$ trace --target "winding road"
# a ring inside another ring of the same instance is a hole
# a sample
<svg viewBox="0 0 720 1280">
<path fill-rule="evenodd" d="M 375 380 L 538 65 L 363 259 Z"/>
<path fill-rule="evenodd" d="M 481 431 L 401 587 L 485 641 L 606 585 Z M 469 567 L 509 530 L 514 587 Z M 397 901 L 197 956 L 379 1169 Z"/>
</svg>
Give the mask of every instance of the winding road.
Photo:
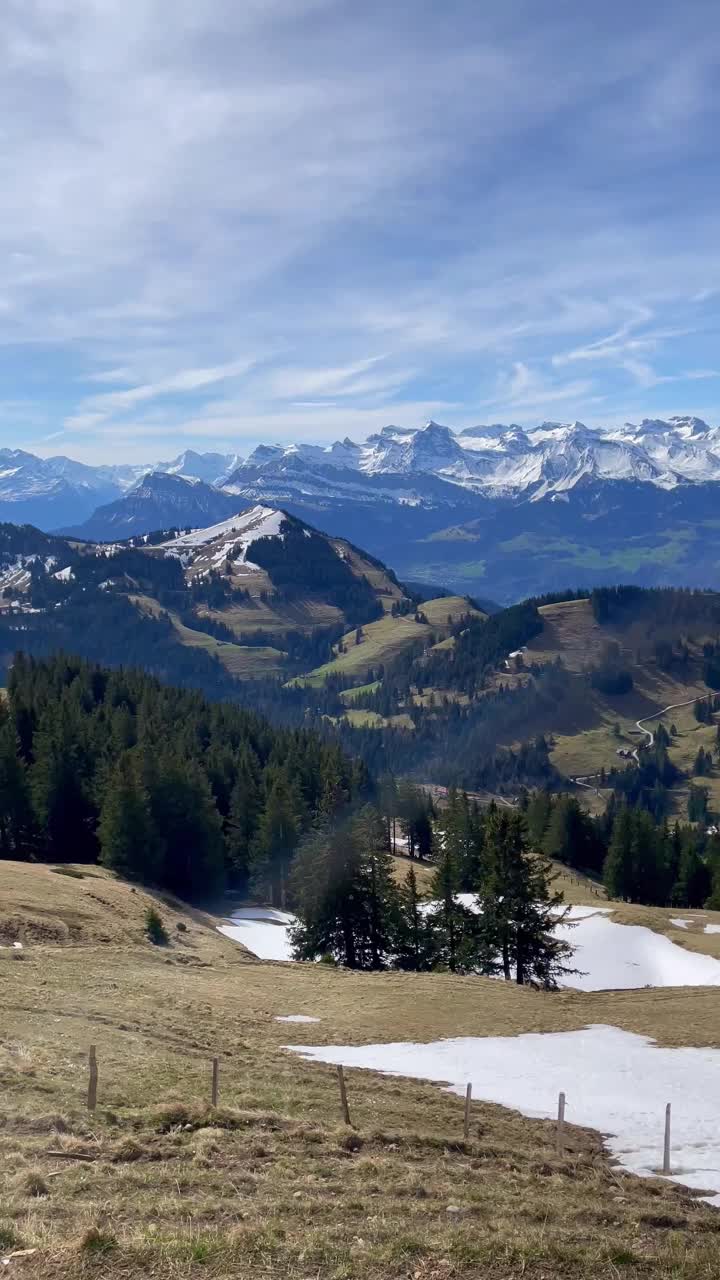
<svg viewBox="0 0 720 1280">
<path fill-rule="evenodd" d="M 632 752 L 632 757 L 639 765 L 639 752 L 642 747 L 649 748 L 653 746 L 655 738 L 654 732 L 642 726 L 649 721 L 658 719 L 673 710 L 694 704 L 697 700 L 697 695 L 689 699 L 670 705 L 636 721 L 636 725 L 640 733 L 646 735 L 648 741 L 637 748 Z M 592 779 L 598 778 L 601 774 L 577 776 L 571 779 L 576 785 L 597 791 L 599 789 L 592 785 Z"/>
</svg>

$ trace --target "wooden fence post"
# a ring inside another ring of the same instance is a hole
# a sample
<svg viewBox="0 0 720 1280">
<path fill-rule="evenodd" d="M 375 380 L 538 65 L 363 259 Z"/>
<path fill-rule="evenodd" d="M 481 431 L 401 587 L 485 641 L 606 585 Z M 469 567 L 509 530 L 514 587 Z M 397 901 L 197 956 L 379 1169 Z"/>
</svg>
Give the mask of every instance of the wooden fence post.
<svg viewBox="0 0 720 1280">
<path fill-rule="evenodd" d="M 560 1092 L 558 1102 L 558 1110 L 556 1134 L 556 1154 L 561 1155 L 563 1148 L 563 1137 L 565 1117 L 566 1096 L 564 1092 Z"/>
<path fill-rule="evenodd" d="M 671 1170 L 670 1165 L 671 1126 L 671 1103 L 666 1104 L 665 1119 L 664 1146 L 662 1171 L 664 1175 L 669 1175 Z"/>
<path fill-rule="evenodd" d="M 213 1057 L 212 1062 L 212 1104 L 213 1108 L 216 1108 L 218 1104 L 219 1078 L 219 1061 L 218 1057 Z"/>
<path fill-rule="evenodd" d="M 466 1092 L 464 1118 L 464 1137 L 466 1141 L 469 1137 L 470 1123 L 470 1111 L 472 1096 L 472 1083 L 467 1084 Z"/>
<path fill-rule="evenodd" d="M 337 1070 L 340 1092 L 341 1104 L 344 1121 L 347 1126 L 352 1127 L 350 1115 L 346 1088 L 343 1068 L 341 1064 L 337 1064 Z"/>
<path fill-rule="evenodd" d="M 87 1107 L 90 1111 L 94 1111 L 96 1107 L 97 1097 L 98 1071 L 95 1045 L 91 1045 L 89 1051 L 89 1077 L 87 1099 Z"/>
</svg>

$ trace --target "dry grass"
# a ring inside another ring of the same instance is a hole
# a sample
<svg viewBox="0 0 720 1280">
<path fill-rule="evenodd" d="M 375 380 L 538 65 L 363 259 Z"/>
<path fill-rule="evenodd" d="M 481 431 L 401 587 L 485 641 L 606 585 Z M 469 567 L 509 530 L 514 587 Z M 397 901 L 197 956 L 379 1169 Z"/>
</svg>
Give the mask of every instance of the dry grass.
<svg viewBox="0 0 720 1280">
<path fill-rule="evenodd" d="M 417 641 L 427 641 L 431 634 L 431 627 L 415 622 L 413 616 L 396 617 L 386 613 L 383 617 L 362 627 L 363 637 L 360 644 L 355 643 L 355 630 L 346 633 L 344 640 L 346 653 L 339 653 L 330 661 L 317 668 L 304 679 L 306 683 L 322 683 L 330 674 L 340 674 L 351 677 L 365 675 L 374 667 L 389 660 Z"/>
<path fill-rule="evenodd" d="M 222 610 L 200 610 L 201 614 L 224 624 L 237 634 L 261 631 L 278 634 L 291 630 L 310 631 L 323 627 L 331 626 L 343 620 L 342 611 L 335 606 L 318 601 L 306 600 L 276 603 L 271 594 L 266 602 L 256 597 L 252 603 L 234 605 Z"/>
<path fill-rule="evenodd" d="M 292 1280 L 432 1280 L 579 1277 L 716 1277 L 720 1216 L 680 1188 L 623 1174 L 606 1159 L 596 1134 L 571 1128 L 567 1155 L 555 1158 L 551 1126 L 484 1103 L 473 1105 L 470 1142 L 462 1141 L 462 1102 L 432 1086 L 351 1070 L 347 1074 L 355 1133 L 342 1128 L 333 1069 L 293 1059 L 283 1047 L 287 1043 L 356 1042 L 567 1029 L 602 1021 L 658 1036 L 666 1044 L 719 1044 L 718 993 L 705 990 L 543 995 L 486 980 L 437 975 L 359 975 L 319 967 L 243 963 L 243 953 L 196 916 L 185 917 L 205 963 L 191 966 L 176 963 L 176 946 L 164 952 L 134 937 L 139 896 L 100 877 L 111 941 L 97 942 L 101 913 L 81 898 L 86 883 L 6 863 L 1 888 L 14 895 L 14 912 L 31 895 L 34 914 L 72 912 L 72 894 L 95 922 L 86 926 L 87 944 L 28 946 L 22 965 L 0 951 L 3 1015 L 0 1044 L 2 1184 L 0 1240 L 3 1250 L 37 1249 L 12 1263 L 8 1275 L 58 1280 L 210 1277 L 221 1280 L 287 1276 Z M 84 1108 L 87 1046 L 96 1043 L 100 1070 L 99 1108 L 91 1118 Z M 211 1055 L 221 1057 L 221 1106 L 214 1112 L 208 1105 Z M 285 1013 L 309 1013 L 322 1020 L 311 1028 L 273 1021 Z"/>
<path fill-rule="evenodd" d="M 447 626 L 449 616 L 453 622 L 466 615 L 475 618 L 485 619 L 487 615 L 470 604 L 467 598 L 463 596 L 448 596 L 424 601 L 419 607 L 420 611 L 424 613 L 433 628 L 443 628 Z"/>
<path fill-rule="evenodd" d="M 172 610 L 165 610 L 181 643 L 191 648 L 200 648 L 220 661 L 229 673 L 235 677 L 248 679 L 272 674 L 281 670 L 282 664 L 287 655 L 282 651 L 270 646 L 243 646 L 220 640 L 202 631 L 187 627 Z M 131 600 L 141 612 L 156 616 L 163 611 L 157 601 L 147 596 L 130 596 Z"/>
<path fill-rule="evenodd" d="M 419 607 L 428 619 L 428 624 L 416 622 L 413 615 L 393 617 L 388 611 L 382 618 L 363 626 L 361 644 L 356 644 L 354 628 L 343 637 L 346 652 L 340 653 L 336 645 L 334 659 L 315 669 L 302 682 L 310 685 L 321 683 L 332 673 L 351 677 L 364 675 L 380 664 L 387 662 L 420 640 L 427 643 L 433 634 L 447 630 L 448 617 L 454 620 L 466 612 L 482 617 L 486 616 L 470 606 L 466 598 L 458 596 L 426 601 Z M 391 605 L 397 594 L 388 598 Z"/>
</svg>

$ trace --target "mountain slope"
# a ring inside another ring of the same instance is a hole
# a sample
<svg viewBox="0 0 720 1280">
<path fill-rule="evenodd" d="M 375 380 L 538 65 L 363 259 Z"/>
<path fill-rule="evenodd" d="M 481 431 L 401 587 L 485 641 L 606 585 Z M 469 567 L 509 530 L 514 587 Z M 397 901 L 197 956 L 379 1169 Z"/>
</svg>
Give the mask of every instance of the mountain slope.
<svg viewBox="0 0 720 1280">
<path fill-rule="evenodd" d="M 183 532 L 167 531 L 99 544 L 44 534 L 30 527 L 0 526 L 0 658 L 6 666 L 17 647 L 41 654 L 60 648 L 109 663 L 134 663 L 180 683 L 193 683 L 215 696 L 234 696 L 236 680 L 277 675 L 288 679 L 333 660 L 333 645 L 341 644 L 343 636 L 385 617 L 397 650 L 447 634 L 452 602 L 443 601 L 438 624 L 433 631 L 415 615 L 416 604 L 384 565 L 344 539 L 330 538 L 281 510 L 256 505 L 215 523 Z M 186 482 L 175 476 L 152 477 L 169 493 Z M 192 490 L 202 497 L 206 486 L 197 481 Z M 238 501 L 221 494 L 224 503 Z"/>
<path fill-rule="evenodd" d="M 201 481 L 161 472 L 152 472 L 121 498 L 97 509 L 91 517 L 82 523 L 62 530 L 68 536 L 101 541 L 122 540 L 135 535 L 172 527 L 201 526 L 220 520 L 237 509 L 238 500 Z"/>
</svg>

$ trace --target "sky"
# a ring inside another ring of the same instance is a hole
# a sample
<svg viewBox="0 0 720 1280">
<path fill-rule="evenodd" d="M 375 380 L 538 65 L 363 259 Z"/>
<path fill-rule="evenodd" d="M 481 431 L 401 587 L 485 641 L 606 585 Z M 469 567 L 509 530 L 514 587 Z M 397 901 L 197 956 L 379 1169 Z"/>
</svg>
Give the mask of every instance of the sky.
<svg viewBox="0 0 720 1280">
<path fill-rule="evenodd" d="M 720 17 L 715 2 L 531 0 L 241 0 L 4 0 L 0 25 L 0 445 L 98 462 L 163 460 L 188 447 L 248 453 L 257 443 L 361 439 L 389 423 L 413 427 L 432 417 L 457 429 L 480 423 L 579 419 L 593 426 L 686 412 L 720 423 L 720 238 L 718 234 Z"/>
</svg>

